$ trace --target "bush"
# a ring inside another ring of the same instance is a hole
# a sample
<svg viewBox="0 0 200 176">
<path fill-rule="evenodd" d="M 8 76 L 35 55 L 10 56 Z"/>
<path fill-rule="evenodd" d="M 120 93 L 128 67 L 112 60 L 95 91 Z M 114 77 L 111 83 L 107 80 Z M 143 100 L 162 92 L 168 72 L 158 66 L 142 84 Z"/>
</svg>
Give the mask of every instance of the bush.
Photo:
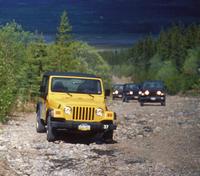
<svg viewBox="0 0 200 176">
<path fill-rule="evenodd" d="M 157 76 L 156 74 L 156 79 L 162 80 L 164 81 L 166 86 L 167 86 L 167 89 L 168 93 L 173 94 L 175 94 L 179 92 L 180 91 L 181 83 L 181 79 L 180 75 L 176 69 L 176 66 L 174 65 L 169 61 L 165 61 L 163 64 L 163 65 L 158 71 Z"/>
</svg>

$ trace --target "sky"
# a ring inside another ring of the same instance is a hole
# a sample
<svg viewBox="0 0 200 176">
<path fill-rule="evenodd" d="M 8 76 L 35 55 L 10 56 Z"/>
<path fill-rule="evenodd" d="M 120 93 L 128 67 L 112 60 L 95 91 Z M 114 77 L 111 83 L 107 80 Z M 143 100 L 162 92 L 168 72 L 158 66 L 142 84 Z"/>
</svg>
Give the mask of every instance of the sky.
<svg viewBox="0 0 200 176">
<path fill-rule="evenodd" d="M 169 27 L 173 23 L 181 22 L 187 25 L 191 23 L 200 23 L 200 0 L 0 0 L 0 24 L 4 24 L 7 22 L 14 20 L 23 26 L 25 30 L 36 31 L 43 33 L 45 35 L 55 35 L 57 27 L 59 23 L 60 16 L 63 10 L 67 10 L 70 21 L 73 28 L 73 33 L 78 36 L 84 36 L 87 38 L 91 38 L 88 36 L 101 36 L 106 35 L 110 37 L 110 40 L 116 40 L 115 36 L 123 36 L 126 38 L 131 35 L 136 35 L 157 34 L 163 28 Z"/>
</svg>

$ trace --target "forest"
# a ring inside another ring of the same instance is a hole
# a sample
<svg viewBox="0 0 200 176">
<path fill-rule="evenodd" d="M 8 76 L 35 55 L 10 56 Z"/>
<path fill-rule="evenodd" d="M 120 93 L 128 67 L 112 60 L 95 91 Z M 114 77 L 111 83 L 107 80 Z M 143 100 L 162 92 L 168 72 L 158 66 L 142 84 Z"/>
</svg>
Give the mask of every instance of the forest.
<svg viewBox="0 0 200 176">
<path fill-rule="evenodd" d="M 169 94 L 185 93 L 189 91 L 199 94 L 200 90 L 200 25 L 192 24 L 188 26 L 184 26 L 183 24 L 173 24 L 171 27 L 165 30 L 162 30 L 156 38 L 149 35 L 135 43 L 130 49 L 107 51 L 100 53 L 110 66 L 114 75 L 129 77 L 131 78 L 133 82 L 141 82 L 145 80 L 164 80 L 167 90 Z"/>
<path fill-rule="evenodd" d="M 45 43 L 42 35 L 24 30 L 21 25 L 14 22 L 8 23 L 0 27 L 0 106 L 0 121 L 5 122 L 9 114 L 19 104 L 23 105 L 27 102 L 34 101 L 37 99 L 42 74 L 47 71 L 72 71 L 92 73 L 101 76 L 105 82 L 106 86 L 110 86 L 112 75 L 131 77 L 133 82 L 141 82 L 148 79 L 159 79 L 164 81 L 170 94 L 175 94 L 181 92 L 186 92 L 191 90 L 199 93 L 200 85 L 200 34 L 200 26 L 195 24 L 189 26 L 175 25 L 168 29 L 161 31 L 157 38 L 154 38 L 150 35 L 134 44 L 130 49 L 107 51 L 101 52 L 86 43 L 74 40 L 71 34 L 72 30 L 66 11 L 64 11 L 60 19 L 60 23 L 57 29 L 56 40 L 52 43 Z"/>
</svg>

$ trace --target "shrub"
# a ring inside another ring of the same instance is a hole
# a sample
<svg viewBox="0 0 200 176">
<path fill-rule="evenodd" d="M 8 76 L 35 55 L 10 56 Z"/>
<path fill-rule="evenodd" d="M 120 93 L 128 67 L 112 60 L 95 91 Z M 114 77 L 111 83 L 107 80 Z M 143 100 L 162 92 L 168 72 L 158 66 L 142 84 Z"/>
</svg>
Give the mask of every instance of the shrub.
<svg viewBox="0 0 200 176">
<path fill-rule="evenodd" d="M 180 84 L 181 82 L 180 75 L 176 69 L 176 66 L 174 65 L 169 61 L 165 61 L 162 66 L 159 70 L 156 76 L 156 79 L 162 80 L 164 81 L 166 86 L 167 86 L 167 89 L 170 94 L 174 94 L 179 92 L 180 90 L 181 84 Z"/>
</svg>

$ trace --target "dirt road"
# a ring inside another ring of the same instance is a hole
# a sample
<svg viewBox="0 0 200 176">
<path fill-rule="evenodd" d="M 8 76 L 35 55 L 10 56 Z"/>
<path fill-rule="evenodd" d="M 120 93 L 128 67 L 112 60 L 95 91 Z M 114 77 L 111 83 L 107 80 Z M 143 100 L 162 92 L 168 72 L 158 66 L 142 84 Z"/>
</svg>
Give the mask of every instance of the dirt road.
<svg viewBox="0 0 200 176">
<path fill-rule="evenodd" d="M 50 175 L 65 175 L 75 176 L 84 175 L 107 175 L 126 176 L 130 175 L 139 176 L 200 176 L 200 98 L 193 98 L 173 96 L 168 98 L 166 107 L 154 105 L 147 105 L 141 108 L 135 100 L 128 103 L 123 103 L 119 101 L 108 102 L 110 108 L 116 112 L 118 117 L 118 127 L 114 134 L 115 144 L 105 144 L 95 139 L 90 140 L 86 139 L 81 136 L 74 138 L 66 137 L 65 140 L 59 140 L 54 143 L 46 142 L 46 134 L 37 134 L 35 130 L 35 113 L 23 114 L 10 121 L 6 126 L 0 126 L 0 175 L 4 176 L 21 175 L 31 175 L 35 176 Z"/>
</svg>

